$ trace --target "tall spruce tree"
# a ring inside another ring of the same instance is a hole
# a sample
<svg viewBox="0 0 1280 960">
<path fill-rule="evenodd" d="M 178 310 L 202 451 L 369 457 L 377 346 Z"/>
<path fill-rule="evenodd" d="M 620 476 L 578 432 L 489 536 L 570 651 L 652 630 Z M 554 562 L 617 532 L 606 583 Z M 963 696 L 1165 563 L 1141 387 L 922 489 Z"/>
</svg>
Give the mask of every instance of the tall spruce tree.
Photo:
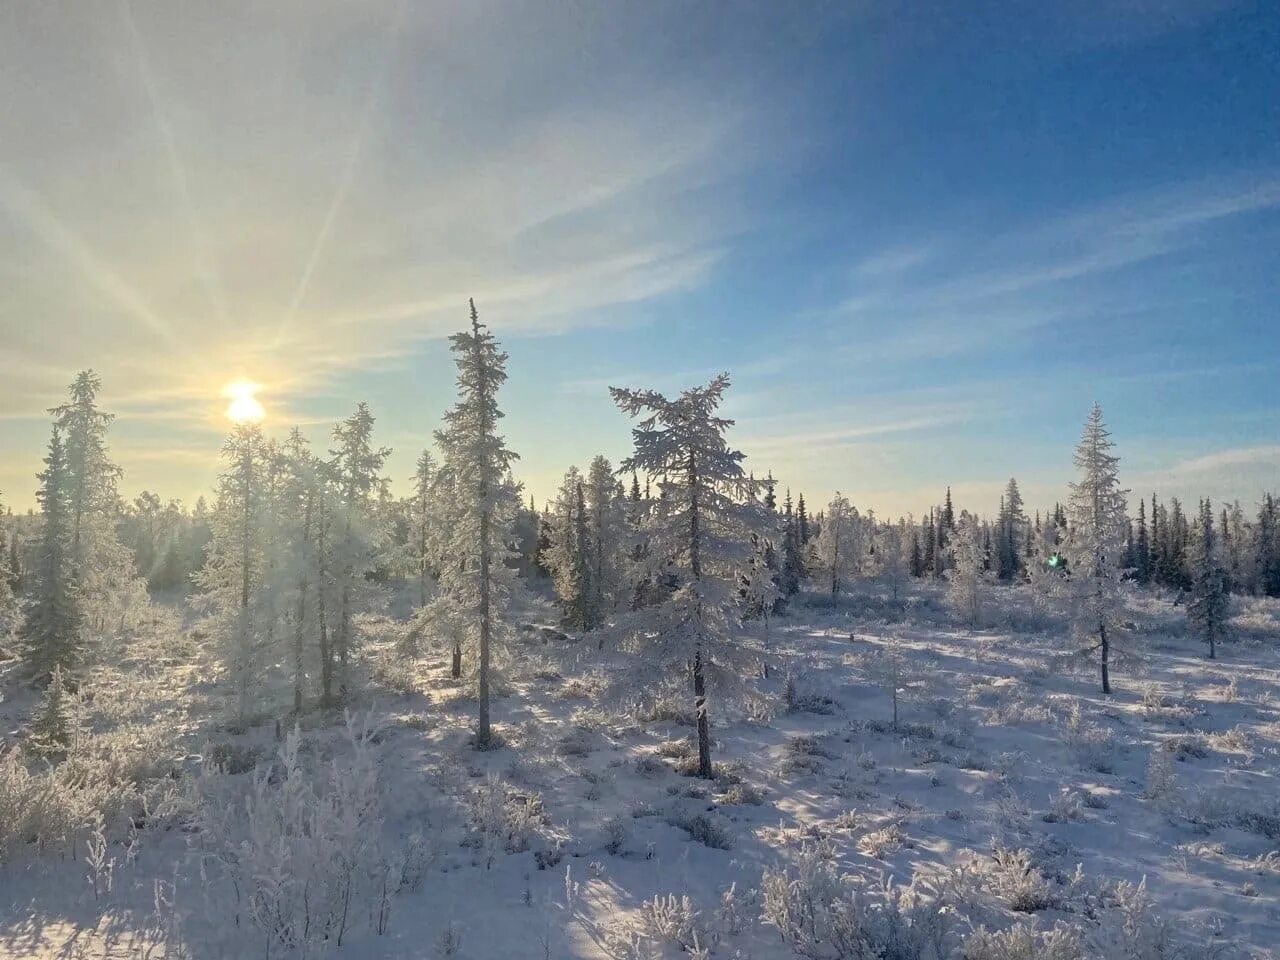
<svg viewBox="0 0 1280 960">
<path fill-rule="evenodd" d="M 654 557 L 676 581 L 674 590 L 652 618 L 645 618 L 635 632 L 646 668 L 665 672 L 689 663 L 698 737 L 698 776 L 712 777 L 708 696 L 708 680 L 728 688 L 744 653 L 732 638 L 731 625 L 740 616 L 740 576 L 751 556 L 753 533 L 759 535 L 766 519 L 742 465 L 744 454 L 729 447 L 725 435 L 733 421 L 717 415 L 730 381 L 724 373 L 704 387 L 688 389 L 672 400 L 652 390 L 610 388 L 613 400 L 624 413 L 641 419 L 633 429 L 634 452 L 623 464 L 624 470 L 637 470 L 659 481 L 662 497 L 647 526 Z"/>
<path fill-rule="evenodd" d="M 117 486 L 122 471 L 109 457 L 106 434 L 115 417 L 99 408 L 97 398 L 103 383 L 93 370 L 80 371 L 69 387 L 68 401 L 49 410 L 62 433 L 66 464 L 66 496 L 68 506 L 73 569 L 72 574 L 78 586 L 84 628 L 102 639 L 118 628 L 135 621 L 146 604 L 145 582 L 139 577 L 129 551 L 119 540 L 117 527 L 122 513 Z"/>
<path fill-rule="evenodd" d="M 452 335 L 450 343 L 457 368 L 458 402 L 444 414 L 445 425 L 435 436 L 452 477 L 456 508 L 450 551 L 454 562 L 449 564 L 445 585 L 477 647 L 478 712 L 475 743 L 480 750 L 491 745 L 490 693 L 492 648 L 497 633 L 505 627 L 505 615 L 510 590 L 505 561 L 518 494 L 510 478 L 510 467 L 519 456 L 508 449 L 497 428 L 503 415 L 497 404 L 497 393 L 505 381 L 507 356 L 480 320 L 473 300 L 469 301 L 471 330 Z"/>
<path fill-rule="evenodd" d="M 385 534 L 376 500 L 386 485 L 381 470 L 391 450 L 373 445 L 374 418 L 365 402 L 359 402 L 354 413 L 334 427 L 330 452 L 330 471 L 334 486 L 334 501 L 338 516 L 334 546 L 335 565 L 333 571 L 338 580 L 338 615 L 334 648 L 338 669 L 338 698 L 345 703 L 349 695 L 354 637 L 353 618 L 367 598 L 367 574 L 373 570 Z"/>
<path fill-rule="evenodd" d="M 37 495 L 41 508 L 41 528 L 34 568 L 33 601 L 28 605 L 21 629 L 24 657 L 28 671 L 38 683 L 47 684 L 56 670 L 69 675 L 78 670 L 85 661 L 83 622 L 74 556 L 73 509 L 70 493 L 71 483 L 61 429 L 55 425 L 44 462 L 46 467 L 39 475 L 41 485 Z"/>
<path fill-rule="evenodd" d="M 1068 524 L 1064 551 L 1068 572 L 1066 581 L 1073 625 L 1078 638 L 1097 641 L 1089 650 L 1098 649 L 1102 693 L 1111 694 L 1110 673 L 1113 648 L 1122 611 L 1120 587 L 1125 530 L 1125 490 L 1120 488 L 1118 477 L 1119 458 L 1113 454 L 1114 444 L 1103 420 L 1101 406 L 1094 404 L 1073 459 L 1079 476 L 1072 484 L 1066 513 Z"/>
</svg>

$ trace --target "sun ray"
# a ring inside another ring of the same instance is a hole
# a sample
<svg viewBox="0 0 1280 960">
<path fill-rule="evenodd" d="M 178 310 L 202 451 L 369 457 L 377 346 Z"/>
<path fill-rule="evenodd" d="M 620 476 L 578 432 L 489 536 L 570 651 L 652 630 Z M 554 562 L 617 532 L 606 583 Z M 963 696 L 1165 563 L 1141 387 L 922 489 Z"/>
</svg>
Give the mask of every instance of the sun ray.
<svg viewBox="0 0 1280 960">
<path fill-rule="evenodd" d="M 370 81 L 359 119 L 352 136 L 339 181 L 316 236 L 289 305 L 276 333 L 274 344 L 278 347 L 288 334 L 329 240 L 336 218 L 346 199 L 382 89 L 392 61 L 397 33 L 396 24 L 387 32 L 377 69 Z"/>
<path fill-rule="evenodd" d="M 142 37 L 137 27 L 129 0 L 122 0 L 121 5 L 124 20 L 129 32 L 131 47 L 137 62 L 139 72 L 165 152 L 170 174 L 193 246 L 199 276 L 219 322 L 224 324 L 227 318 L 226 300 L 216 259 L 210 252 L 207 237 L 196 217 L 185 166 L 178 150 L 173 130 L 159 98 L 154 76 Z"/>
<path fill-rule="evenodd" d="M 76 234 L 45 206 L 40 197 L 15 179 L 0 166 L 0 206 L 9 212 L 50 249 L 77 267 L 89 281 L 128 313 L 178 351 L 187 352 L 164 321 L 156 314 L 137 292 L 116 273 Z"/>
</svg>

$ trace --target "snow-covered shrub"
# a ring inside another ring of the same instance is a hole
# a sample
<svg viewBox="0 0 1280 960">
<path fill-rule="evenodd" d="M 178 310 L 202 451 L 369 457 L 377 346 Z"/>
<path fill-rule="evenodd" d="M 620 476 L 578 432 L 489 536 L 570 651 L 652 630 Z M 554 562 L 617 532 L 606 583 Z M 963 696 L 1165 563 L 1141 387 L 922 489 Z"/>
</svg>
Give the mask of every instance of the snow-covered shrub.
<svg viewBox="0 0 1280 960">
<path fill-rule="evenodd" d="M 662 943 L 670 943 L 687 952 L 708 944 L 710 939 L 701 918 L 701 914 L 688 895 L 678 897 L 673 894 L 656 895 L 641 904 L 639 915 L 640 932 L 645 938 Z"/>
<path fill-rule="evenodd" d="M 731 784 L 725 791 L 720 800 L 723 805 L 745 805 L 758 806 L 764 803 L 764 793 L 762 789 L 751 784 L 743 782 Z"/>
<path fill-rule="evenodd" d="M 1114 734 L 1111 728 L 1098 725 L 1086 720 L 1082 715 L 1079 700 L 1073 703 L 1067 716 L 1063 733 L 1063 740 L 1073 754 L 1077 763 L 1082 769 L 1107 774 L 1114 772 L 1115 750 Z"/>
<path fill-rule="evenodd" d="M 863 855 L 882 861 L 886 856 L 895 852 L 902 847 L 905 837 L 901 828 L 897 823 L 890 823 L 884 827 L 870 832 L 862 836 L 858 842 L 858 849 Z"/>
<path fill-rule="evenodd" d="M 760 888 L 762 921 L 773 926 L 796 954 L 809 960 L 944 960 L 951 955 L 956 938 L 952 911 L 946 908 L 935 891 L 917 883 L 898 889 L 890 881 L 880 888 L 869 887 L 861 878 L 839 875 L 832 860 L 833 850 L 826 844 L 815 844 L 802 847 L 793 866 L 779 870 L 765 869 Z"/>
<path fill-rule="evenodd" d="M 238 775 L 252 771 L 261 759 L 261 750 L 255 746 L 239 744 L 227 741 L 209 745 L 204 752 L 205 763 L 228 775 Z"/>
<path fill-rule="evenodd" d="M 1180 793 L 1171 753 L 1158 746 L 1151 751 L 1146 768 L 1146 782 L 1143 796 L 1165 809 L 1172 809 L 1177 803 Z"/>
<path fill-rule="evenodd" d="M 1208 757 L 1209 751 L 1205 735 L 1198 733 L 1176 735 L 1165 739 L 1162 743 L 1162 748 L 1173 755 L 1177 760 L 1185 760 L 1190 758 L 1203 759 Z"/>
<path fill-rule="evenodd" d="M 1099 928 L 1090 939 L 1091 954 L 1111 960 L 1190 960 L 1198 954 L 1179 944 L 1171 924 L 1154 912 L 1144 877 L 1137 885 L 1121 880 L 1114 889 L 1114 908 L 1104 915 Z"/>
<path fill-rule="evenodd" d="M 376 933 L 384 933 L 390 898 L 397 886 L 388 879 L 403 876 L 401 865 L 393 864 L 382 850 L 382 791 L 369 721 L 359 724 L 348 715 L 345 750 L 332 759 L 322 774 L 304 765 L 299 733 L 295 728 L 281 745 L 275 767 L 258 770 L 242 803 L 229 808 L 211 798 L 205 809 L 205 835 L 229 882 L 237 924 L 248 923 L 280 950 L 306 954 L 327 943 L 340 945 L 357 917 L 368 915 Z"/>
<path fill-rule="evenodd" d="M 1074 822 L 1084 819 L 1083 809 L 1085 805 L 1084 796 L 1081 791 L 1064 787 L 1051 798 L 1050 808 L 1045 814 L 1043 818 L 1045 822 L 1054 823 Z"/>
<path fill-rule="evenodd" d="M 491 867 L 500 853 L 517 853 L 528 849 L 531 839 L 546 821 L 542 800 L 536 793 L 523 793 L 515 790 L 495 775 L 490 775 L 472 797 L 468 816 L 470 833 L 467 842 L 481 852 L 487 867 Z"/>
<path fill-rule="evenodd" d="M 1055 890 L 1036 866 L 1029 851 L 1024 849 L 1013 850 L 996 842 L 990 860 L 984 862 L 985 869 L 981 873 L 985 890 L 1012 911 L 1020 913 L 1034 913 L 1054 906 L 1058 898 Z"/>
<path fill-rule="evenodd" d="M 1078 933 L 1070 928 L 1060 926 L 1039 934 L 1029 924 L 1019 924 L 1005 931 L 993 932 L 981 927 L 966 939 L 963 950 L 963 960 L 1087 960 Z"/>
<path fill-rule="evenodd" d="M 604 846 L 605 850 L 612 855 L 618 855 L 623 851 L 630 837 L 630 830 L 625 820 L 617 815 L 607 819 L 603 824 Z"/>
<path fill-rule="evenodd" d="M 829 759 L 833 756 L 823 743 L 823 739 L 812 735 L 798 735 L 790 738 L 785 745 L 785 753 L 781 771 L 786 775 L 807 774 L 815 774 L 821 772 L 824 759 Z"/>
<path fill-rule="evenodd" d="M 737 841 L 730 824 L 721 817 L 702 813 L 688 814 L 677 810 L 668 815 L 667 820 L 669 824 L 685 831 L 691 840 L 713 849 L 726 850 L 732 849 Z"/>
</svg>

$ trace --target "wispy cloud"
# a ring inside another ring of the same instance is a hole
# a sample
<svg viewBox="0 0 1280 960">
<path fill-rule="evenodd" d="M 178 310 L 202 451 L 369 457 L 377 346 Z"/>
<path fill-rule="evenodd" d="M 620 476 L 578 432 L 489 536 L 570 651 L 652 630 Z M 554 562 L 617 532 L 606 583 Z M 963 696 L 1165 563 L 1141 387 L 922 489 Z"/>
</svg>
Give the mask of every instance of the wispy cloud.
<svg viewBox="0 0 1280 960">
<path fill-rule="evenodd" d="M 854 329 L 894 356 L 945 356 L 985 350 L 1057 323 L 1096 317 L 1101 308 L 1110 313 L 1149 309 L 1158 302 L 1159 290 L 1149 288 L 1146 301 L 1099 302 L 1088 281 L 1158 260 L 1201 244 L 1207 233 L 1233 218 L 1280 209 L 1280 178 L 1242 178 L 1186 183 L 1124 196 L 1028 225 L 980 232 L 972 226 L 868 254 L 854 266 L 851 293 L 831 311 L 835 326 Z"/>
<path fill-rule="evenodd" d="M 1233 468 L 1248 466 L 1261 466 L 1275 469 L 1280 468 L 1280 444 L 1259 446 L 1233 448 L 1177 462 L 1169 468 L 1169 473 L 1177 477 L 1186 477 Z"/>
</svg>

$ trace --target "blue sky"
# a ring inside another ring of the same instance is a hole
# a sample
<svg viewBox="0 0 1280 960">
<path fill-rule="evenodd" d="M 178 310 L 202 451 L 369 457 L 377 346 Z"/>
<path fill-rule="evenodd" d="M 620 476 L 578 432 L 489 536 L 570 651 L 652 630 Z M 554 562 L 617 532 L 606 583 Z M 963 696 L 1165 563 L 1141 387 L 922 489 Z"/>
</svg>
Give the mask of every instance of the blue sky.
<svg viewBox="0 0 1280 960">
<path fill-rule="evenodd" d="M 1280 15 L 1265 4 L 1205 0 L 882 4 L 414 4 L 293 3 L 6 5 L 0 19 L 0 195 L 0 489 L 9 503 L 29 504 L 50 405 L 78 367 L 101 370 L 129 495 L 144 487 L 189 500 L 212 485 L 228 380 L 257 380 L 272 431 L 299 422 L 320 444 L 327 423 L 368 399 L 403 479 L 453 393 L 445 335 L 463 324 L 470 295 L 511 354 L 506 427 L 530 491 L 545 498 L 567 465 L 627 452 L 628 424 L 608 401 L 608 383 L 678 389 L 729 369 L 735 436 L 754 466 L 820 503 L 836 488 L 883 514 L 926 510 L 950 483 L 960 504 L 990 511 L 1007 476 L 1018 476 L 1035 507 L 1063 495 L 1074 440 L 1092 400 L 1102 402 L 1135 491 L 1245 500 L 1280 486 Z"/>
</svg>

